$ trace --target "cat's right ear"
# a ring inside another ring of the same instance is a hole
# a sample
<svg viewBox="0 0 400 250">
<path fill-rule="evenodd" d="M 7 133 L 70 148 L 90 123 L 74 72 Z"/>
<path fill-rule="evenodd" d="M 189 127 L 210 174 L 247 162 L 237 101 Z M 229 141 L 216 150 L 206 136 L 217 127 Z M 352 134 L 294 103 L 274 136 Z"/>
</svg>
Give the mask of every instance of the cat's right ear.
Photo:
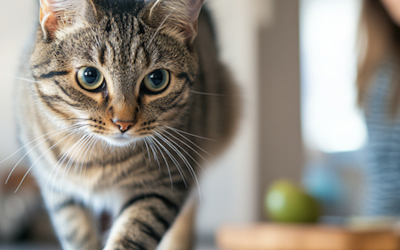
<svg viewBox="0 0 400 250">
<path fill-rule="evenodd" d="M 197 34 L 197 25 L 199 14 L 205 0 L 149 0 L 148 9 L 144 16 L 144 20 L 151 26 L 161 32 L 165 31 L 172 35 L 176 36 L 177 38 L 182 39 L 188 44 L 192 43 Z"/>
<path fill-rule="evenodd" d="M 84 21 L 84 16 L 86 9 L 87 1 L 83 0 L 40 0 L 40 23 L 43 31 L 44 39 L 54 39 L 56 32 L 62 29 L 76 25 Z"/>
</svg>

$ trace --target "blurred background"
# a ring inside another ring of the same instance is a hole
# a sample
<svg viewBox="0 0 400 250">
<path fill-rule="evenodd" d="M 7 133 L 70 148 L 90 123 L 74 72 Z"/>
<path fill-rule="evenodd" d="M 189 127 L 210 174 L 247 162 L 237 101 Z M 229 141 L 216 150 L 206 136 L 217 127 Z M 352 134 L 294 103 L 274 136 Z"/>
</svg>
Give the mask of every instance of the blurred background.
<svg viewBox="0 0 400 250">
<path fill-rule="evenodd" d="M 197 233 L 201 242 L 213 243 L 218 227 L 227 224 L 243 224 L 267 220 L 264 205 L 266 189 L 276 180 L 287 179 L 302 186 L 311 194 L 325 204 L 323 214 L 330 216 L 351 216 L 360 214 L 360 208 L 364 187 L 363 172 L 360 155 L 367 140 L 365 125 L 360 111 L 356 105 L 356 57 L 355 42 L 361 0 L 208 0 L 208 7 L 212 10 L 219 39 L 222 60 L 227 64 L 240 87 L 244 105 L 240 129 L 231 147 L 222 158 L 211 165 L 202 179 L 202 202 L 198 217 Z M 37 25 L 36 0 L 1 1 L 2 11 L 0 21 L 0 162 L 17 150 L 12 104 L 14 97 L 13 88 L 19 58 Z M 38 192 L 28 181 L 16 195 L 12 184 L 5 186 L 3 181 L 21 156 L 15 155 L 0 165 L 0 249 L 17 244 L 56 244 L 43 211 Z M 18 183 L 25 170 L 21 167 L 16 173 L 15 182 Z"/>
</svg>

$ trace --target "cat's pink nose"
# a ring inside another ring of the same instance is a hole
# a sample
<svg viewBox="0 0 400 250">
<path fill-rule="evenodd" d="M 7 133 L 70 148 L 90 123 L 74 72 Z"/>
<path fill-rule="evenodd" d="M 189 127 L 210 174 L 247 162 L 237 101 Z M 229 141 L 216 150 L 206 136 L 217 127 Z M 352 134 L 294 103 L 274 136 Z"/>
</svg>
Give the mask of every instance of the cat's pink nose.
<svg viewBox="0 0 400 250">
<path fill-rule="evenodd" d="M 130 129 L 134 124 L 134 122 L 126 122 L 113 119 L 112 122 L 119 127 L 120 131 L 123 133 Z"/>
</svg>

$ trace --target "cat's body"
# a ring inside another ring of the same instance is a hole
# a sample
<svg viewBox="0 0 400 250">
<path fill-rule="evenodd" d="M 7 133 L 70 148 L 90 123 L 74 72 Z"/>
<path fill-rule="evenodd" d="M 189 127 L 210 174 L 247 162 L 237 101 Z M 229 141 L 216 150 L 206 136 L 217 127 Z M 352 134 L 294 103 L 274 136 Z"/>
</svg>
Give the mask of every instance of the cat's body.
<svg viewBox="0 0 400 250">
<path fill-rule="evenodd" d="M 198 21 L 198 36 L 192 44 L 197 26 L 195 22 L 190 27 L 184 22 L 197 15 L 203 1 L 128 1 L 82 0 L 60 1 L 42 1 L 41 22 L 30 61 L 24 64 L 24 78 L 34 79 L 34 82 L 20 82 L 17 88 L 17 121 L 19 129 L 19 140 L 29 154 L 32 172 L 36 177 L 56 230 L 64 249 L 102 249 L 102 242 L 91 212 L 98 214 L 105 211 L 111 214 L 114 220 L 104 247 L 108 250 L 125 249 L 154 249 L 173 223 L 193 190 L 197 190 L 197 177 L 208 153 L 216 153 L 224 148 L 232 135 L 236 122 L 235 88 L 223 66 L 219 62 L 211 25 L 207 13 L 201 13 Z M 90 74 L 102 74 L 102 81 L 96 89 L 92 89 Z M 192 13 L 183 19 L 181 8 Z M 177 246 L 168 245 L 168 249 L 179 250 Z M 180 14 L 175 16 L 171 9 L 178 10 Z M 162 86 L 166 77 L 170 81 Z M 79 73 L 84 66 L 84 74 Z"/>
</svg>

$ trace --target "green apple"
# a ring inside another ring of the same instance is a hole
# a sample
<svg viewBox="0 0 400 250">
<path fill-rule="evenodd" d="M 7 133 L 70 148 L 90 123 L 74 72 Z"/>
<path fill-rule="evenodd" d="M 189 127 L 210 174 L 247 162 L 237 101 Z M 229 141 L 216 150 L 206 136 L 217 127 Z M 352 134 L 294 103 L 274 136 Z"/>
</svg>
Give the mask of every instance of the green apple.
<svg viewBox="0 0 400 250">
<path fill-rule="evenodd" d="M 268 217 L 275 222 L 296 223 L 312 223 L 317 221 L 320 214 L 320 208 L 318 202 L 301 188 L 294 184 L 288 181 L 280 180 L 271 185 L 266 194 L 265 203 L 265 207 Z"/>
</svg>

